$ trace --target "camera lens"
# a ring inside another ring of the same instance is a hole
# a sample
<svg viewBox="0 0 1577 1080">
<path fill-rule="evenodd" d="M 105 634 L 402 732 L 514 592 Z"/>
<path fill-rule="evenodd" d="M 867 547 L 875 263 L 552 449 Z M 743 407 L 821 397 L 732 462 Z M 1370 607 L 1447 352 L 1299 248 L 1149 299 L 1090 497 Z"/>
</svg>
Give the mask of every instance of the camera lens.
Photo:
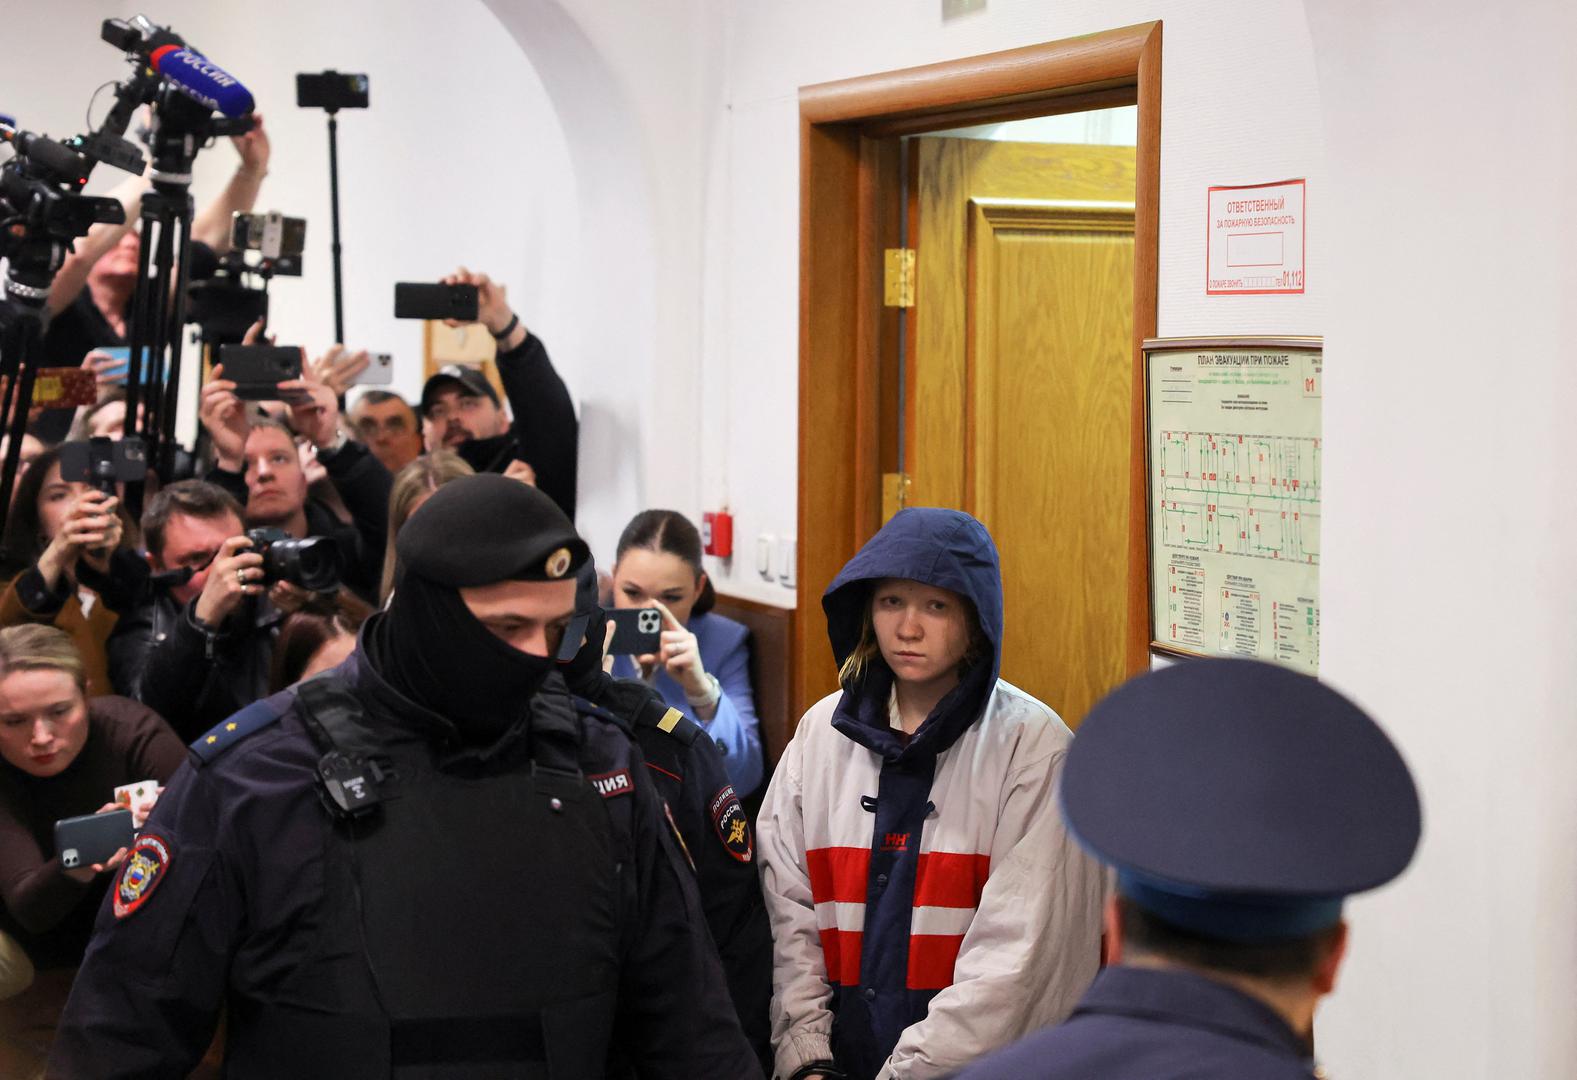
<svg viewBox="0 0 1577 1080">
<path fill-rule="evenodd" d="M 320 537 L 304 539 L 277 540 L 271 543 L 263 553 L 266 576 L 270 580 L 281 580 L 314 591 L 326 591 L 337 587 L 340 581 L 338 549 L 332 540 Z"/>
</svg>

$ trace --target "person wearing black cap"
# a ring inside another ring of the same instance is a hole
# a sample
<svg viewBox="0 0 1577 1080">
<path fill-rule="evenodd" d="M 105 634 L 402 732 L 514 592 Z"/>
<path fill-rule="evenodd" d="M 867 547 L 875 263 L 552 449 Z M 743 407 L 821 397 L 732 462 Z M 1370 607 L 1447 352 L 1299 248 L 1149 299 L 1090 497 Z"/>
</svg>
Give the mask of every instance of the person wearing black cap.
<svg viewBox="0 0 1577 1080">
<path fill-rule="evenodd" d="M 1067 760 L 1062 795 L 1068 823 L 1081 843 L 1116 870 L 1119 890 L 1107 911 L 1108 943 L 1118 965 L 1104 969 L 1068 1021 L 979 1062 L 958 1080 L 1163 1080 L 1206 1076 L 1223 1080 L 1305 1080 L 1322 1075 L 1312 1059 L 1312 1023 L 1317 1000 L 1332 991 L 1348 940 L 1342 898 L 1383 885 L 1403 872 L 1417 848 L 1421 827 L 1418 794 L 1405 763 L 1381 729 L 1352 702 L 1308 676 L 1260 662 L 1234 659 L 1187 662 L 1133 679 L 1096 705 L 1083 724 Z"/>
<path fill-rule="evenodd" d="M 578 462 L 578 422 L 569 392 L 553 365 L 541 340 L 530 332 L 508 302 L 504 285 L 462 267 L 441 281 L 448 285 L 474 285 L 478 292 L 478 320 L 497 341 L 496 367 L 514 420 L 506 416 L 490 383 L 480 371 L 464 365 L 447 365 L 429 379 L 423 389 L 421 404 L 427 450 L 449 448 L 464 457 L 478 472 L 506 472 L 529 479 L 552 498 L 572 521 L 575 517 Z"/>
<path fill-rule="evenodd" d="M 624 731 L 575 705 L 557 668 L 562 636 L 574 615 L 576 570 L 590 555 L 561 511 L 539 491 L 498 475 L 462 478 L 437 491 L 398 536 L 402 575 L 388 609 L 364 625 L 357 651 L 339 668 L 243 710 L 202 738 L 168 787 L 112 888 L 67 1007 L 50 1075 L 109 1077 L 186 1074 L 211 1040 L 221 1005 L 228 1005 L 225 1072 L 231 1077 L 334 1076 L 589 1078 L 749 1078 L 760 1074 L 733 1012 L 670 826 Z"/>
</svg>

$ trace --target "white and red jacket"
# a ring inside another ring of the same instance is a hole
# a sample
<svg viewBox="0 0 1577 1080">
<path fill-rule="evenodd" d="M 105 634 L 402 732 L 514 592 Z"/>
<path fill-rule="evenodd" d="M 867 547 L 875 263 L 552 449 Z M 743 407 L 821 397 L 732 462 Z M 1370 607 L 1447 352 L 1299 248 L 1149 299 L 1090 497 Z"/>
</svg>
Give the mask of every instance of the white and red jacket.
<svg viewBox="0 0 1577 1080">
<path fill-rule="evenodd" d="M 787 1077 L 813 1061 L 833 1061 L 834 1013 L 857 1011 L 868 1025 L 884 1002 L 912 1016 L 876 1076 L 917 1080 L 948 1075 L 978 1056 L 1067 1016 L 1098 969 L 1104 876 L 1066 831 L 1055 792 L 1071 733 L 1051 709 L 1005 681 L 997 680 L 979 717 L 937 756 L 922 829 L 913 833 L 876 834 L 876 803 L 885 761 L 832 725 L 841 694 L 822 699 L 804 716 L 774 775 L 758 823 L 759 862 L 774 935 L 773 1037 L 777 1077 Z M 882 855 L 918 844 L 912 881 L 870 876 L 871 867 L 891 865 Z M 904 986 L 887 985 L 874 968 L 897 971 Z M 907 963 L 884 963 L 905 948 Z"/>
</svg>

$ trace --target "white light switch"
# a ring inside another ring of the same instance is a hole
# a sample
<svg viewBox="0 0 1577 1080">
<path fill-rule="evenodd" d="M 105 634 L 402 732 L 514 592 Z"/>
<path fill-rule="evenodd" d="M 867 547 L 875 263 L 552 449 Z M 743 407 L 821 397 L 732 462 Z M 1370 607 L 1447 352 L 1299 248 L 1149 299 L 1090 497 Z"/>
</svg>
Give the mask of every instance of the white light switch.
<svg viewBox="0 0 1577 1080">
<path fill-rule="evenodd" d="M 761 577 L 770 581 L 773 577 L 773 559 L 775 543 L 775 537 L 771 534 L 762 533 L 758 536 L 756 546 L 756 568 Z"/>
<path fill-rule="evenodd" d="M 796 574 L 796 542 L 794 538 L 789 537 L 779 541 L 779 580 L 785 587 L 795 588 Z"/>
</svg>

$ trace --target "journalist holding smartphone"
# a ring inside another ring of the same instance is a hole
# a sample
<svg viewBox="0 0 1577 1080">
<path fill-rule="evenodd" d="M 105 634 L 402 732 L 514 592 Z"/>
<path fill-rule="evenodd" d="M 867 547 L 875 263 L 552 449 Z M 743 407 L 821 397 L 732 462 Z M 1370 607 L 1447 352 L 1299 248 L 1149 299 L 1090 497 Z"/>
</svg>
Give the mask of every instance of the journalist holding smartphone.
<svg viewBox="0 0 1577 1080">
<path fill-rule="evenodd" d="M 125 860 L 124 849 L 100 862 L 69 868 L 54 845 L 58 820 L 117 810 L 116 789 L 136 784 L 156 791 L 185 760 L 185 748 L 157 713 L 124 698 L 87 696 L 82 660 L 68 635 L 52 626 L 28 625 L 0 629 L 0 862 L 0 928 L 22 951 L 37 973 L 27 994 L 0 1003 L 0 1076 L 26 1076 L 42 1065 L 50 1037 L 112 877 L 108 872 Z M 134 809 L 143 818 L 152 805 L 144 799 Z"/>
<path fill-rule="evenodd" d="M 697 528 L 679 512 L 648 509 L 631 520 L 618 541 L 612 584 L 614 608 L 657 608 L 664 619 L 656 653 L 615 657 L 612 673 L 618 677 L 638 677 L 647 682 L 672 706 L 700 724 L 717 744 L 734 791 L 741 797 L 751 796 L 761 784 L 764 773 L 763 753 L 749 670 L 749 631 L 744 625 L 712 611 L 716 593 L 701 566 L 702 544 Z"/>
<path fill-rule="evenodd" d="M 112 691 L 106 648 L 117 618 L 94 592 L 78 581 L 79 562 L 106 573 L 110 554 L 125 542 L 126 530 L 118 497 L 101 492 L 82 479 L 64 474 L 61 446 L 43 452 L 19 480 L 16 499 L 7 520 L 0 557 L 0 580 L 7 581 L 0 593 L 0 627 L 35 623 L 52 625 L 68 633 L 80 653 L 89 694 L 106 694 Z"/>
</svg>

